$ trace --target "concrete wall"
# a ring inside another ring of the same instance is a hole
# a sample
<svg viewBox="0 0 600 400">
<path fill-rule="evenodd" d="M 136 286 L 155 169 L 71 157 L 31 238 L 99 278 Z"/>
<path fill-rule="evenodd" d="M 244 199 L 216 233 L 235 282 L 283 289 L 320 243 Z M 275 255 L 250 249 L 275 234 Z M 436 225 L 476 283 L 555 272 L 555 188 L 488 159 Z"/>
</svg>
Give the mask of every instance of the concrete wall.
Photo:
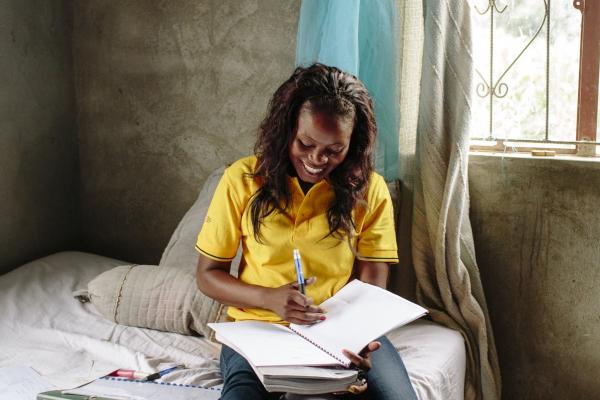
<svg viewBox="0 0 600 400">
<path fill-rule="evenodd" d="M 71 53 L 71 18 L 70 1 L 38 1 L 4 0 L 0 3 L 0 127 L 0 274 L 29 260 L 60 250 L 76 247 L 78 226 L 77 193 L 77 143 L 74 128 L 74 110 Z"/>
<path fill-rule="evenodd" d="M 289 0 L 212 0 L 158 1 L 132 0 L 116 2 L 89 0 L 74 2 L 74 28 L 73 41 L 81 168 L 83 237 L 86 250 L 137 262 L 156 263 L 177 223 L 192 203 L 210 171 L 251 152 L 256 129 L 265 111 L 269 97 L 279 84 L 291 74 L 294 65 L 295 39 L 300 2 Z"/>
<path fill-rule="evenodd" d="M 478 260 L 496 337 L 503 378 L 503 398 L 508 400 L 529 399 L 597 399 L 600 388 L 597 373 L 600 369 L 600 310 L 597 303 L 600 298 L 600 162 L 587 160 L 536 159 L 487 155 L 471 155 L 469 165 L 471 216 Z"/>
</svg>

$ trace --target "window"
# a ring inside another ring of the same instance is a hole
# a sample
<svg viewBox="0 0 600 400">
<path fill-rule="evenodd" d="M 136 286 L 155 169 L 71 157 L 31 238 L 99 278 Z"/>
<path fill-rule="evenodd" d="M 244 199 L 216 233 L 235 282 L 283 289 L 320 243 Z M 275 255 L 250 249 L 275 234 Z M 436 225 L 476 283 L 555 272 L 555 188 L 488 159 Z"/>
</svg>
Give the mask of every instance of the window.
<svg viewBox="0 0 600 400">
<path fill-rule="evenodd" d="M 593 0 L 538 0 L 517 1 L 469 0 L 472 6 L 473 36 L 473 54 L 475 71 L 471 149 L 529 151 L 533 148 L 550 148 L 560 153 L 575 153 L 581 155 L 596 155 L 598 125 L 598 96 L 600 29 L 600 2 Z"/>
</svg>

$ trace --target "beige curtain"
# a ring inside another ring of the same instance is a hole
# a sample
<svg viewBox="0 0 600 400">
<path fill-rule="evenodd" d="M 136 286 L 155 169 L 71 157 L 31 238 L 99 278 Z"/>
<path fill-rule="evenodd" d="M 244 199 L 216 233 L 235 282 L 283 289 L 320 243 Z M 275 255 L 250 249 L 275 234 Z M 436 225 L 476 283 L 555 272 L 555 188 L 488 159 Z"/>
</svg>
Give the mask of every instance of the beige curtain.
<svg viewBox="0 0 600 400">
<path fill-rule="evenodd" d="M 400 87 L 399 96 L 400 104 L 399 153 L 400 203 L 400 208 L 397 212 L 398 232 L 398 246 L 400 257 L 399 268 L 391 269 L 390 288 L 403 296 L 416 301 L 415 294 L 416 279 L 412 265 L 411 248 L 411 235 L 414 177 L 415 171 L 414 165 L 416 148 L 416 137 L 419 103 L 423 40 L 423 13 L 422 0 L 396 0 L 399 21 L 396 34 L 398 49 L 398 56 L 397 65 Z"/>
<path fill-rule="evenodd" d="M 471 108 L 470 101 L 472 74 L 470 27 L 470 9 L 466 0 L 397 0 L 400 20 L 398 68 L 400 72 L 400 170 L 402 198 L 399 220 L 399 246 L 402 266 L 392 276 L 392 289 L 410 297 L 410 285 L 416 284 L 416 300 L 429 309 L 432 319 L 462 333 L 467 350 L 467 373 L 465 383 L 465 399 L 495 400 L 500 398 L 501 379 L 494 340 L 476 259 L 469 215 L 468 167 L 469 127 Z"/>
</svg>

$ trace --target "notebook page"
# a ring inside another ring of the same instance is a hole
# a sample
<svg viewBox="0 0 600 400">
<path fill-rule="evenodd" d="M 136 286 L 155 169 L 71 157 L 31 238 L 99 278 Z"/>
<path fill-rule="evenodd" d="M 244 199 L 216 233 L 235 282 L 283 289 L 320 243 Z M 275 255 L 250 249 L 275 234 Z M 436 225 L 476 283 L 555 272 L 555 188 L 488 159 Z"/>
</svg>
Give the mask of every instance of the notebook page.
<svg viewBox="0 0 600 400">
<path fill-rule="evenodd" d="M 314 366 L 333 365 L 338 365 L 339 362 L 285 327 L 277 324 L 254 321 L 240 321 L 238 322 L 214 323 L 208 324 L 217 334 L 217 339 L 240 353 L 256 367 L 271 366 L 285 366 L 308 365 Z"/>
<path fill-rule="evenodd" d="M 420 306 L 379 287 L 362 282 L 357 279 L 349 283 L 331 298 L 320 305 L 327 310 L 327 319 L 321 323 L 311 326 L 291 324 L 290 328 L 326 349 L 341 360 L 348 360 L 341 351 L 344 348 L 357 353 L 367 344 L 371 341 L 399 326 L 406 324 L 424 315 L 427 311 Z"/>
</svg>

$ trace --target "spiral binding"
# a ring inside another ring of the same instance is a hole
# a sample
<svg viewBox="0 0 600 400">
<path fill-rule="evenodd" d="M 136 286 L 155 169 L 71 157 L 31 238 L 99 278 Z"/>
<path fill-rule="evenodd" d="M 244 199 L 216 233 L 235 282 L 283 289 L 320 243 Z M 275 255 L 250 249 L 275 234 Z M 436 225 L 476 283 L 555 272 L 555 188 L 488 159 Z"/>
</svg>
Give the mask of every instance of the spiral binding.
<svg viewBox="0 0 600 400">
<path fill-rule="evenodd" d="M 312 344 L 316 347 L 332 357 L 333 358 L 342 364 L 343 366 L 348 367 L 351 363 L 347 360 L 343 360 L 326 349 L 317 343 L 300 333 L 290 326 L 289 329 L 291 330 L 298 335 Z"/>
<path fill-rule="evenodd" d="M 146 383 L 160 385 L 174 386 L 183 387 L 198 388 L 208 390 L 221 391 L 221 388 L 217 388 L 211 387 L 208 388 L 197 385 L 189 384 L 181 384 L 165 382 L 150 381 L 142 380 L 138 380 L 116 377 L 109 376 L 105 376 L 100 378 L 101 379 L 106 380 L 126 382 L 137 383 Z"/>
</svg>

